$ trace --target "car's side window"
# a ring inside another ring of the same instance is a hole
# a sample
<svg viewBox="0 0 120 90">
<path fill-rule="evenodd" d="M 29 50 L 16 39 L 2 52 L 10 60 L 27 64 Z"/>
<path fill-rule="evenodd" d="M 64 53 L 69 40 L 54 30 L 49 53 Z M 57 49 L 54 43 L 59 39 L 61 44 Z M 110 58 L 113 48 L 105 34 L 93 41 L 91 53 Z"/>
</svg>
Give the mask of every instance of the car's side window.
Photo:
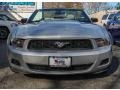
<svg viewBox="0 0 120 90">
<path fill-rule="evenodd" d="M 114 15 L 115 14 L 110 14 L 108 18 L 108 19 L 112 19 Z"/>
<path fill-rule="evenodd" d="M 1 18 L 4 20 L 8 20 L 8 18 L 4 15 L 0 15 L 0 19 Z"/>
<path fill-rule="evenodd" d="M 107 14 L 103 16 L 102 19 L 103 20 L 107 19 L 108 15 L 109 14 Z"/>
<path fill-rule="evenodd" d="M 0 20 L 2 20 L 3 19 L 1 14 L 0 16 Z"/>
<path fill-rule="evenodd" d="M 1 17 L 5 20 L 7 20 L 9 19 L 5 16 L 3 16 Z"/>
<path fill-rule="evenodd" d="M 38 12 L 33 19 L 33 21 L 40 21 L 42 18 L 42 12 Z"/>
<path fill-rule="evenodd" d="M 1 14 L 0 17 L 1 18 L 4 20 L 11 21 L 13 21 L 13 19 L 5 15 Z"/>
<path fill-rule="evenodd" d="M 0 21 L 4 21 L 4 19 L 0 18 Z"/>
<path fill-rule="evenodd" d="M 120 21 L 120 13 L 116 15 L 115 18 L 117 21 Z"/>
</svg>

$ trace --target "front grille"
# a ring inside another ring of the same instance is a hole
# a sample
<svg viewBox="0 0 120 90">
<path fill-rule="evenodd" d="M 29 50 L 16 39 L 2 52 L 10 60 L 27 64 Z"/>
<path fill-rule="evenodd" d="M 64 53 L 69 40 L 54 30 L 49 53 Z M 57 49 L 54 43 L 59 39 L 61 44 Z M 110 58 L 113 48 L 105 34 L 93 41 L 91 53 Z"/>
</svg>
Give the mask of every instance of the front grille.
<svg viewBox="0 0 120 90">
<path fill-rule="evenodd" d="M 47 65 L 39 65 L 31 64 L 27 64 L 30 69 L 33 70 L 38 70 L 36 71 L 40 70 L 51 71 L 69 71 L 80 70 L 84 70 L 89 69 L 92 65 L 93 64 L 89 64 L 77 65 L 69 67 L 51 67 Z"/>
<path fill-rule="evenodd" d="M 77 40 L 30 40 L 29 44 L 28 45 L 28 49 L 31 50 L 69 50 L 74 49 L 79 50 L 77 49 L 82 50 L 88 49 L 86 50 L 94 48 L 93 47 L 92 42 L 91 44 L 91 40 L 85 39 L 78 40 L 80 39 Z"/>
</svg>

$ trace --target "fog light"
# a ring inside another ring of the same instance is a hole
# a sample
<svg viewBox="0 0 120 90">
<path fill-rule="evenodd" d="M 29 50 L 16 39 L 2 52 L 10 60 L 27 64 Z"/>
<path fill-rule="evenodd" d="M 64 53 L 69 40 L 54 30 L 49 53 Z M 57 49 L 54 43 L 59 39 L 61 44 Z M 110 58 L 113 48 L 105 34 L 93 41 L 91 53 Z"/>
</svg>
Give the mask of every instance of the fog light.
<svg viewBox="0 0 120 90">
<path fill-rule="evenodd" d="M 16 64 L 14 65 L 20 66 L 20 62 L 14 59 L 12 59 L 11 63 Z"/>
<path fill-rule="evenodd" d="M 99 64 L 102 65 L 107 64 L 109 61 L 108 57 L 107 59 L 101 60 L 103 61 Z"/>
</svg>

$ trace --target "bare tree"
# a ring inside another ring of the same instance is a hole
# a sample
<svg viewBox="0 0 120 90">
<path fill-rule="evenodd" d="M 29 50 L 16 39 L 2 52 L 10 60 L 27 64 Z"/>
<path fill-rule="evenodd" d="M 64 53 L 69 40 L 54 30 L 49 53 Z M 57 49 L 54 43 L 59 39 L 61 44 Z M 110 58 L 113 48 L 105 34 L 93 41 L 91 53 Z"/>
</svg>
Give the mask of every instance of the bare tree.
<svg viewBox="0 0 120 90">
<path fill-rule="evenodd" d="M 106 10 L 110 9 L 110 7 L 108 3 L 106 2 L 85 2 L 87 3 L 83 3 L 84 10 L 85 9 L 86 9 L 88 13 L 93 13 L 98 12 L 102 10 Z"/>
</svg>

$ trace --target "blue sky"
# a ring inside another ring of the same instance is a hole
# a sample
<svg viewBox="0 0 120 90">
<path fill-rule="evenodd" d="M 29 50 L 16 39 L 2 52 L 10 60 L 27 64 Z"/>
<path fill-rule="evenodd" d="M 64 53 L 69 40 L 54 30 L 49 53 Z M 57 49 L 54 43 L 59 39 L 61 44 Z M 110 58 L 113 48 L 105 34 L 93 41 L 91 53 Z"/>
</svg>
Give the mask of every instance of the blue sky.
<svg viewBox="0 0 120 90">
<path fill-rule="evenodd" d="M 109 2 L 107 3 L 113 6 L 114 6 L 118 3 L 116 2 Z"/>
</svg>

